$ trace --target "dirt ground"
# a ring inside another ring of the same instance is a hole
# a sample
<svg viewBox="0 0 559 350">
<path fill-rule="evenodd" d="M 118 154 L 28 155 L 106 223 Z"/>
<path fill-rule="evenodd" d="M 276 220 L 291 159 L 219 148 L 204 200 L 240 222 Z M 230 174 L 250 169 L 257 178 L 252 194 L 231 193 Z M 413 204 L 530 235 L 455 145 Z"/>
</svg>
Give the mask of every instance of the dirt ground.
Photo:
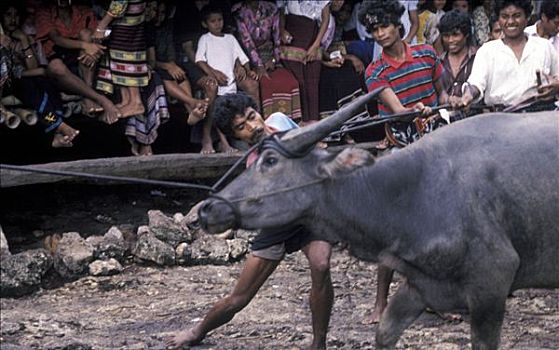
<svg viewBox="0 0 559 350">
<path fill-rule="evenodd" d="M 232 289 L 243 262 L 228 266 L 201 266 L 162 268 L 150 266 L 128 265 L 123 273 L 110 277 L 86 277 L 54 289 L 42 289 L 32 295 L 16 299 L 0 298 L 1 318 L 0 349 L 164 349 L 164 338 L 200 319 L 213 303 Z M 1 190 L 0 218 L 13 252 L 37 245 L 37 236 L 56 232 L 77 231 L 85 235 L 104 233 L 111 224 L 128 224 L 136 226 L 147 223 L 147 209 L 159 209 L 169 214 L 184 212 L 201 197 L 201 193 L 121 186 L 49 185 L 12 190 Z M 301 253 L 289 255 L 267 282 L 254 300 L 228 324 L 212 332 L 196 349 L 226 349 L 230 350 L 269 349 L 304 349 L 311 341 L 311 325 L 308 301 L 310 278 L 306 261 Z M 376 326 L 362 325 L 361 320 L 374 301 L 376 265 L 355 260 L 342 250 L 335 250 L 332 261 L 332 276 L 336 295 L 328 341 L 328 349 L 373 349 Z M 508 300 L 501 340 L 501 349 L 559 349 L 559 290 L 524 290 L 515 292 Z M 463 322 L 448 322 L 431 313 L 424 313 L 403 335 L 397 345 L 398 349 L 469 349 L 469 317 L 465 314 Z M 401 277 L 391 286 L 394 292 Z"/>
</svg>

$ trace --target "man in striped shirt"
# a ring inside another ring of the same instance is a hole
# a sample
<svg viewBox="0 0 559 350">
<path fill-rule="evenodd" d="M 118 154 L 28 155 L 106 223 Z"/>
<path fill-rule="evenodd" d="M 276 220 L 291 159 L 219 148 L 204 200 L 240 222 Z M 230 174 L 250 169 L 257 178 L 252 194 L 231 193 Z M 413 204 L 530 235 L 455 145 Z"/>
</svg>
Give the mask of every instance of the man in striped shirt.
<svg viewBox="0 0 559 350">
<path fill-rule="evenodd" d="M 414 109 L 422 112 L 426 115 L 432 112 L 430 108 L 446 102 L 447 97 L 440 80 L 443 68 L 433 48 L 428 45 L 419 45 L 411 46 L 402 39 L 403 27 L 399 19 L 405 8 L 397 0 L 368 2 L 360 14 L 361 21 L 368 29 L 377 43 L 382 46 L 383 52 L 380 58 L 368 66 L 366 72 L 366 82 L 369 92 L 381 86 L 388 87 L 379 94 L 379 109 L 381 116 L 394 113 L 409 111 Z M 431 131 L 435 126 L 433 121 L 424 122 L 419 121 L 411 123 L 391 123 L 386 126 L 387 136 L 393 145 L 402 147 L 417 140 L 424 133 Z"/>
<path fill-rule="evenodd" d="M 366 71 L 366 82 L 369 92 L 382 86 L 386 87 L 379 95 L 379 110 L 381 116 L 414 110 L 420 111 L 425 116 L 431 114 L 431 108 L 446 102 L 447 95 L 442 86 L 440 78 L 443 72 L 443 68 L 437 57 L 433 48 L 428 45 L 420 45 L 410 46 L 402 38 L 404 31 L 400 19 L 405 9 L 397 0 L 380 0 L 364 3 L 359 19 L 372 35 L 374 39 L 383 49 L 381 58 L 369 65 Z M 417 119 L 412 123 L 395 122 L 385 125 L 387 136 L 392 145 L 402 147 L 419 139 L 423 133 L 428 132 L 436 127 L 436 121 L 429 119 Z M 389 287 L 394 271 L 387 267 L 379 265 L 377 276 L 377 296 L 373 312 L 364 319 L 363 324 L 377 323 L 386 305 Z"/>
</svg>

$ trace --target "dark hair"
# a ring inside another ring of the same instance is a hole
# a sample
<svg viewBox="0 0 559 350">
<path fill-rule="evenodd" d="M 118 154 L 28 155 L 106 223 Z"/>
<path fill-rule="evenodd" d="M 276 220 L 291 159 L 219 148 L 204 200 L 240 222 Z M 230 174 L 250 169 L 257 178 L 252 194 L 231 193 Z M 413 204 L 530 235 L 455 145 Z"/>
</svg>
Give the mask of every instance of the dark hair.
<svg viewBox="0 0 559 350">
<path fill-rule="evenodd" d="M 542 15 L 541 14 L 545 14 L 546 17 L 551 20 L 559 16 L 559 1 L 544 1 L 541 6 L 541 10 L 540 16 Z"/>
<path fill-rule="evenodd" d="M 204 22 L 208 19 L 210 15 L 215 14 L 221 14 L 223 17 L 224 13 L 223 8 L 214 3 L 209 3 L 211 4 L 206 5 L 201 9 L 200 14 L 201 18 Z"/>
<path fill-rule="evenodd" d="M 20 18 L 20 24 L 23 24 L 28 15 L 25 7 L 24 6 L 22 1 L 8 0 L 2 0 L 1 4 L 0 5 L 0 15 L 2 16 L 11 8 L 15 8 Z"/>
<path fill-rule="evenodd" d="M 500 12 L 505 8 L 511 5 L 515 6 L 522 9 L 524 12 L 526 17 L 530 16 L 532 12 L 532 6 L 530 0 L 501 0 L 497 2 L 495 10 L 495 11 L 497 15 L 500 15 Z"/>
<path fill-rule="evenodd" d="M 244 93 L 233 93 L 220 96 L 218 96 L 215 101 L 212 114 L 213 120 L 219 130 L 224 133 L 228 137 L 234 138 L 234 131 L 232 127 L 232 123 L 235 116 L 244 114 L 247 108 L 251 107 L 257 110 L 257 105 L 253 99 Z"/>
<path fill-rule="evenodd" d="M 452 33 L 458 30 L 466 36 L 470 36 L 472 26 L 470 16 L 457 10 L 452 10 L 445 13 L 441 18 L 438 25 L 439 32 L 442 34 L 448 33 Z"/>
<path fill-rule="evenodd" d="M 423 11 L 426 10 L 431 12 L 435 14 L 437 11 L 435 7 L 434 0 L 426 0 L 426 1 L 418 6 L 419 11 Z"/>
<path fill-rule="evenodd" d="M 361 24 L 365 26 L 370 33 L 375 25 L 387 25 L 392 24 L 400 28 L 400 36 L 404 37 L 404 29 L 400 19 L 405 11 L 405 7 L 397 0 L 364 0 L 360 9 L 358 18 Z"/>
</svg>

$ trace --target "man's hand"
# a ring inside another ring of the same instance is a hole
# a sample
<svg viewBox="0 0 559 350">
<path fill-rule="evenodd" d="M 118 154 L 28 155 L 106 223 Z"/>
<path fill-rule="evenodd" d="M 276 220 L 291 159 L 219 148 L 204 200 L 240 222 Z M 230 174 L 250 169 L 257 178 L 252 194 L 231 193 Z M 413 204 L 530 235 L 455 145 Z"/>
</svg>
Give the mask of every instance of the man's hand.
<svg viewBox="0 0 559 350">
<path fill-rule="evenodd" d="M 275 70 L 276 66 L 276 63 L 272 60 L 268 60 L 264 65 L 264 67 L 267 72 L 271 72 L 271 71 Z"/>
<path fill-rule="evenodd" d="M 218 70 L 214 69 L 212 69 L 214 77 L 217 82 L 219 86 L 227 86 L 228 84 L 228 77 L 222 72 Z"/>
<path fill-rule="evenodd" d="M 283 30 L 281 34 L 281 42 L 285 45 L 289 45 L 291 42 L 293 38 L 291 34 L 286 30 Z"/>
<path fill-rule="evenodd" d="M 267 69 L 263 66 L 258 66 L 256 69 L 256 80 L 260 81 L 263 78 L 261 77 L 265 77 L 269 79 L 270 79 L 269 74 L 268 76 Z"/>
<path fill-rule="evenodd" d="M 328 67 L 331 68 L 340 68 L 343 64 L 343 58 L 336 58 L 336 59 L 325 61 L 323 61 L 323 64 Z"/>
<path fill-rule="evenodd" d="M 421 117 L 426 117 L 432 114 L 433 112 L 431 107 L 427 106 L 425 106 L 422 102 L 418 102 L 411 108 L 414 110 L 421 113 Z"/>
<path fill-rule="evenodd" d="M 357 57 L 353 55 L 349 54 L 350 55 L 346 55 L 345 58 L 351 61 L 353 65 L 355 70 L 359 75 L 363 74 L 363 73 L 365 69 L 363 62 Z"/>
<path fill-rule="evenodd" d="M 186 74 L 182 68 L 178 66 L 175 62 L 169 62 L 165 68 L 169 74 L 173 79 L 177 81 L 181 81 L 186 80 Z"/>
<path fill-rule="evenodd" d="M 538 88 L 538 93 L 537 97 L 538 99 L 547 100 L 552 99 L 557 95 L 559 95 L 559 79 L 554 78 L 548 75 L 545 75 L 546 80 L 547 79 L 548 83 L 539 87 Z"/>
<path fill-rule="evenodd" d="M 319 45 L 315 45 L 313 44 L 307 51 L 305 55 L 304 62 L 307 63 L 312 61 L 315 60 L 318 54 Z"/>
<path fill-rule="evenodd" d="M 83 65 L 89 68 L 91 68 L 96 65 L 97 60 L 96 58 L 90 55 L 86 54 L 83 54 L 79 56 L 78 59 Z"/>
<path fill-rule="evenodd" d="M 241 65 L 237 65 L 234 70 L 235 78 L 237 82 L 241 82 L 242 81 L 247 77 L 247 73 L 246 69 L 242 66 Z"/>
<path fill-rule="evenodd" d="M 190 125 L 194 125 L 201 121 L 202 120 L 207 116 L 208 100 L 207 98 L 203 103 L 197 103 L 194 109 L 190 112 L 188 116 L 187 123 Z"/>
<path fill-rule="evenodd" d="M 248 71 L 247 69 L 247 74 L 249 78 L 254 80 L 258 80 L 259 78 L 258 74 L 254 71 L 249 69 Z"/>
<path fill-rule="evenodd" d="M 8 35 L 0 34 L 0 45 L 8 49 L 12 46 L 13 42 Z"/>
<path fill-rule="evenodd" d="M 25 33 L 19 29 L 17 29 L 10 35 L 15 39 L 16 39 L 21 42 L 24 47 L 25 47 L 29 45 L 29 39 Z"/>
<path fill-rule="evenodd" d="M 103 54 L 106 47 L 100 44 L 96 43 L 84 42 L 83 45 L 83 50 L 85 55 L 87 55 L 91 56 L 96 60 L 98 60 Z"/>
</svg>

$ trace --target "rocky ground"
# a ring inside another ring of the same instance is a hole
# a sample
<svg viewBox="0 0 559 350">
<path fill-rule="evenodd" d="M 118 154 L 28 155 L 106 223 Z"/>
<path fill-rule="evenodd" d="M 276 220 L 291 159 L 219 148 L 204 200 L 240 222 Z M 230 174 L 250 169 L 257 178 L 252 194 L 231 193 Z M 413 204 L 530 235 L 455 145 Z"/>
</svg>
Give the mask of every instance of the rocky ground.
<svg viewBox="0 0 559 350">
<path fill-rule="evenodd" d="M 183 327 L 187 327 L 200 318 L 213 302 L 231 290 L 242 266 L 242 262 L 223 266 L 214 265 L 161 267 L 129 263 L 119 275 L 100 277 L 87 276 L 52 289 L 41 289 L 23 298 L 0 298 L 1 318 L 0 349 L 164 349 L 164 338 Z M 160 209 L 171 215 L 179 211 L 185 212 L 202 194 L 126 187 L 49 186 L 33 189 L 2 192 L 0 219 L 13 253 L 39 244 L 39 237 L 57 232 L 78 231 L 84 235 L 103 234 L 112 224 L 127 224 L 137 226 L 147 224 L 147 209 Z M 250 305 L 235 317 L 231 323 L 211 333 L 197 349 L 300 349 L 309 344 L 311 335 L 310 316 L 307 298 L 311 282 L 303 254 L 297 253 L 287 257 Z M 362 325 L 361 321 L 374 300 L 376 265 L 355 260 L 344 251 L 337 250 L 333 255 L 332 269 L 336 296 L 328 342 L 329 349 L 374 349 L 375 326 Z M 518 290 L 508 299 L 501 343 L 503 349 L 559 349 L 559 290 Z M 415 349 L 469 349 L 469 320 L 466 314 L 463 322 L 448 322 L 433 314 L 425 313 L 404 334 L 396 347 Z M 402 279 L 398 276 L 393 291 Z"/>
</svg>

